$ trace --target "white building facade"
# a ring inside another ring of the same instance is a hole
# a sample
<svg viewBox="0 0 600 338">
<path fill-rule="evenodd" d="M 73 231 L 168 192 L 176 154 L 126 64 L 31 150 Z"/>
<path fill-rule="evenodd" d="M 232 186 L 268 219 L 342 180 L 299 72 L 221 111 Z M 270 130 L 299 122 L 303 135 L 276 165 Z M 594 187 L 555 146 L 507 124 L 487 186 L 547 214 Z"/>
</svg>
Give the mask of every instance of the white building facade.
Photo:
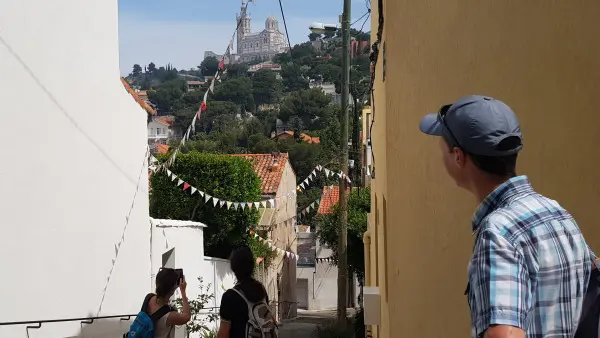
<svg viewBox="0 0 600 338">
<path fill-rule="evenodd" d="M 270 15 L 265 22 L 265 29 L 257 33 L 252 33 L 251 28 L 251 17 L 246 10 L 246 1 L 243 0 L 241 14 L 236 16 L 236 22 L 242 21 L 237 30 L 237 53 L 236 60 L 240 62 L 265 61 L 272 59 L 276 55 L 284 52 L 289 49 L 289 45 L 286 40 L 285 36 L 279 29 L 279 25 L 277 19 Z"/>
<path fill-rule="evenodd" d="M 150 291 L 150 230 L 148 210 L 147 149 L 147 114 L 125 90 L 119 76 L 118 11 L 117 1 L 91 0 L 87 1 L 73 0 L 6 0 L 0 2 L 0 81 L 4 123 L 0 127 L 3 135 L 18 142 L 5 149 L 6 163 L 0 167 L 0 206 L 2 237 L 0 254 L 3 258 L 0 297 L 6 305 L 0 308 L 0 323 L 38 321 L 32 324 L 0 325 L 0 337 L 15 338 L 35 337 L 48 338 L 81 336 L 84 330 L 86 337 L 115 337 L 127 330 L 130 322 L 117 317 L 88 324 L 66 319 L 133 314 L 138 312 L 145 294 Z M 39 323 L 46 320 L 65 320 L 53 323 Z M 85 68 L 87 76 L 80 76 Z"/>
</svg>

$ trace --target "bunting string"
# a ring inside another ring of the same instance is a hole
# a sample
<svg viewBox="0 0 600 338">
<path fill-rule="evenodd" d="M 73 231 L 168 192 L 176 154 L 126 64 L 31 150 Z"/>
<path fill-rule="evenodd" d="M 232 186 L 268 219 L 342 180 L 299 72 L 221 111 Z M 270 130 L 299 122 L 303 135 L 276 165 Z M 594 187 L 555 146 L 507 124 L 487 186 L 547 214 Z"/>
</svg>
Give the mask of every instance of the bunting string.
<svg viewBox="0 0 600 338">
<path fill-rule="evenodd" d="M 191 122 L 178 145 L 174 150 L 167 161 L 157 167 L 168 168 L 172 166 L 185 143 L 189 140 L 191 133 L 195 131 L 195 124 L 200 118 L 202 113 L 207 110 L 207 101 L 209 93 L 214 93 L 215 81 L 222 81 L 221 77 L 227 73 L 227 69 L 225 69 L 225 57 L 228 56 L 230 57 L 233 46 L 233 42 L 237 31 L 241 23 L 245 13 L 247 9 L 248 3 L 242 6 L 242 14 L 237 22 L 236 28 L 233 33 L 226 50 L 219 62 L 215 75 L 211 80 L 209 87 L 205 92 L 200 106 L 194 115 Z"/>
<path fill-rule="evenodd" d="M 303 217 L 304 217 L 313 210 L 318 209 L 319 206 L 321 201 L 320 198 L 314 201 L 307 206 L 301 209 L 297 215 L 297 219 L 299 220 Z M 324 189 L 324 193 L 325 193 L 334 188 L 334 185 L 329 185 L 331 186 L 326 186 Z"/>
<path fill-rule="evenodd" d="M 231 208 L 245 210 L 246 208 L 253 209 L 268 208 L 266 207 L 274 208 L 280 203 L 292 198 L 297 195 L 297 191 L 302 192 L 308 187 L 310 183 L 316 179 L 318 172 L 324 172 L 327 178 L 336 174 L 339 178 L 344 177 L 350 183 L 349 177 L 342 172 L 336 172 L 319 165 L 317 165 L 305 180 L 301 184 L 297 186 L 295 191 L 290 191 L 278 197 L 257 201 L 250 201 L 240 202 L 227 200 L 213 196 L 183 180 L 169 169 L 164 167 L 167 177 L 184 191 L 188 192 L 192 195 L 199 194 L 203 199 L 205 204 L 210 206 L 231 209 Z M 149 168 L 154 171 L 160 170 L 160 167 L 153 164 Z M 316 201 L 307 208 L 314 209 Z M 155 162 L 155 157 L 150 160 Z"/>
<path fill-rule="evenodd" d="M 255 231 L 251 230 L 250 231 L 250 235 L 254 236 L 255 239 L 266 244 L 275 252 L 282 255 L 285 258 L 289 258 L 294 259 L 298 256 L 295 253 L 279 248 L 274 244 L 272 240 L 266 239 L 259 236 Z"/>
</svg>

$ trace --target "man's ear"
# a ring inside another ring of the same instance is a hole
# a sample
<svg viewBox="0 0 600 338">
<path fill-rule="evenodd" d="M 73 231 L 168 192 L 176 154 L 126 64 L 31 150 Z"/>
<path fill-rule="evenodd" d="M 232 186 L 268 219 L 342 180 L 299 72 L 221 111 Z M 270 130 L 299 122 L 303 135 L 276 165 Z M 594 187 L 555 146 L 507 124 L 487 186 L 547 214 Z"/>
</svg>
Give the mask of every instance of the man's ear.
<svg viewBox="0 0 600 338">
<path fill-rule="evenodd" d="M 454 147 L 453 151 L 454 153 L 454 158 L 457 165 L 461 168 L 462 168 L 465 166 L 466 162 L 466 155 L 463 150 L 457 147 Z"/>
</svg>

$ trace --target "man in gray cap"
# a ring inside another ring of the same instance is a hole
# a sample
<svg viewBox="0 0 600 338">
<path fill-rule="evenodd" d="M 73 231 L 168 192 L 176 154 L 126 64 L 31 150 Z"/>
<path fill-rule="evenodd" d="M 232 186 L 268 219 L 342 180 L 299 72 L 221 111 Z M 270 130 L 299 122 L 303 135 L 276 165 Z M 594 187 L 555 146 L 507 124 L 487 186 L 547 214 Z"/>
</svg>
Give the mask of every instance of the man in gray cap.
<svg viewBox="0 0 600 338">
<path fill-rule="evenodd" d="M 472 256 L 468 269 L 467 296 L 471 314 L 471 337 L 574 337 L 579 321 L 584 297 L 590 276 L 593 253 L 589 249 L 574 218 L 556 202 L 535 192 L 526 176 L 516 176 L 517 157 L 523 146 L 523 139 L 518 120 L 511 108 L 501 101 L 486 96 L 467 96 L 450 105 L 443 106 L 438 113 L 425 115 L 420 124 L 420 130 L 426 134 L 440 136 L 440 145 L 444 166 L 456 184 L 472 193 L 480 203 L 472 218 L 472 230 L 476 238 Z"/>
</svg>

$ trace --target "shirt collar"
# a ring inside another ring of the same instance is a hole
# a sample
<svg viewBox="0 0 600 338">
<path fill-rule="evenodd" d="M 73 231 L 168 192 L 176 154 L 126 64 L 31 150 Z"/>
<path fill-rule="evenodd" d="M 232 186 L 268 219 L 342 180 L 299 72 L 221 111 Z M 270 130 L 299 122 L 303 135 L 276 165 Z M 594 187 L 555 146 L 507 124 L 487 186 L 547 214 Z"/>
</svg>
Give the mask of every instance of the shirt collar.
<svg viewBox="0 0 600 338">
<path fill-rule="evenodd" d="M 473 215 L 472 222 L 473 235 L 476 233 L 482 221 L 492 212 L 502 206 L 508 201 L 519 195 L 521 195 L 529 192 L 533 192 L 533 189 L 527 176 L 523 175 L 514 177 L 504 182 L 488 195 L 480 204 Z"/>
</svg>

